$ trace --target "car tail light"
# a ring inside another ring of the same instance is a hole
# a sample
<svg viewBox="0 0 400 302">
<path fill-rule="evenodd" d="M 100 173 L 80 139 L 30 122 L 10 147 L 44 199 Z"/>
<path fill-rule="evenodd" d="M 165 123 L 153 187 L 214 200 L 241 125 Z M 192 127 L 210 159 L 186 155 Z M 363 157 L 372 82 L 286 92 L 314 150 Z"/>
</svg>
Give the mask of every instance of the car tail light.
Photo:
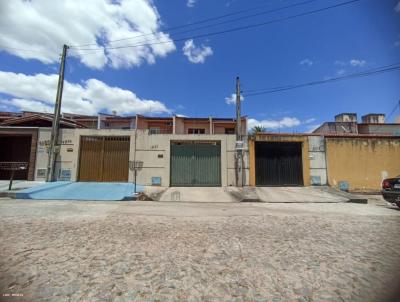
<svg viewBox="0 0 400 302">
<path fill-rule="evenodd" d="M 391 184 L 390 184 L 389 180 L 385 180 L 387 179 L 383 180 L 382 184 L 382 188 L 385 189 L 389 189 L 391 188 Z"/>
</svg>

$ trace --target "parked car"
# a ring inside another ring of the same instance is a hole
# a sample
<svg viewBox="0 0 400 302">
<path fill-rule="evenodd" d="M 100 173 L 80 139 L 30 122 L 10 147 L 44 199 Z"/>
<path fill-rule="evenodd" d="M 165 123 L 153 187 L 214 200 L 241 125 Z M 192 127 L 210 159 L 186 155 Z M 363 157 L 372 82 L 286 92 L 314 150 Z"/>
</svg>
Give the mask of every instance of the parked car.
<svg viewBox="0 0 400 302">
<path fill-rule="evenodd" d="M 382 195 L 385 200 L 391 203 L 393 203 L 400 207 L 400 174 L 398 177 L 392 178 L 384 179 L 382 183 Z"/>
</svg>

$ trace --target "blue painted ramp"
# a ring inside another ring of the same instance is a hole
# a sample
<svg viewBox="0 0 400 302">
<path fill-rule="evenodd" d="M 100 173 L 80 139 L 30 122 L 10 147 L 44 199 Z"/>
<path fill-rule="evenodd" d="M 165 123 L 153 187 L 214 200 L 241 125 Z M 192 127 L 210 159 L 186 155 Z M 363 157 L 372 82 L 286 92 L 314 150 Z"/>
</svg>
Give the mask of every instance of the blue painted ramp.
<svg viewBox="0 0 400 302">
<path fill-rule="evenodd" d="M 85 200 L 110 201 L 131 200 L 134 195 L 134 185 L 131 183 L 108 183 L 86 182 L 68 182 L 61 181 L 57 182 L 46 183 L 42 185 L 16 192 L 15 198 L 20 199 L 59 200 Z M 144 188 L 143 186 L 137 185 L 137 192 L 143 192 Z"/>
</svg>

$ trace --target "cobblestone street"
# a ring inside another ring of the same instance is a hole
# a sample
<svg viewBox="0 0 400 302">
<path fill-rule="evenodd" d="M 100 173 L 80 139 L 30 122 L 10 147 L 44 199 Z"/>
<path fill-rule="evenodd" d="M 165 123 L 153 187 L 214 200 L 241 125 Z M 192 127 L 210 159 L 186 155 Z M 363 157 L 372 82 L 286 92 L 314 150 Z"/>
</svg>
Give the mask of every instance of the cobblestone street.
<svg viewBox="0 0 400 302">
<path fill-rule="evenodd" d="M 0 258 L 0 285 L 3 301 L 363 301 L 386 301 L 399 283 L 400 259 L 400 210 L 384 204 L 217 204 L 130 202 L 96 202 L 24 201 L 0 199 L 0 235 L 1 239 Z"/>
</svg>

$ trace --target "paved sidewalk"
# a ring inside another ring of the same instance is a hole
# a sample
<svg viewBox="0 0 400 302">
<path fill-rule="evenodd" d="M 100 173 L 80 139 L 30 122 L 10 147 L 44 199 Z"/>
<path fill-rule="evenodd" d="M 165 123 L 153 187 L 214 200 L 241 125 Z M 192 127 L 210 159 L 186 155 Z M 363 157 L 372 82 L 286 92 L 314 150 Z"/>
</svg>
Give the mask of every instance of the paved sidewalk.
<svg viewBox="0 0 400 302">
<path fill-rule="evenodd" d="M 158 201 L 192 202 L 240 202 L 242 198 L 241 189 L 234 187 L 171 187 L 166 189 L 160 197 Z"/>
<path fill-rule="evenodd" d="M 323 190 L 317 187 L 256 187 L 256 192 L 260 200 L 264 202 L 277 203 L 328 203 L 347 202 L 348 198 Z"/>
<path fill-rule="evenodd" d="M 343 195 L 332 193 L 336 191 L 330 192 L 321 188 L 315 187 L 246 187 L 242 188 L 232 187 L 186 187 L 156 188 L 148 187 L 144 191 L 150 195 L 156 192 L 160 192 L 155 200 L 170 202 L 202 202 L 215 203 L 228 202 L 255 201 L 273 203 L 330 203 L 347 202 L 350 198 Z"/>
<path fill-rule="evenodd" d="M 14 180 L 12 186 L 12 190 L 17 190 L 35 187 L 36 186 L 41 185 L 45 183 L 44 181 L 32 181 L 18 180 Z M 0 192 L 8 191 L 9 187 L 9 181 L 7 180 L 0 180 Z"/>
<path fill-rule="evenodd" d="M 55 182 L 51 182 L 16 192 L 15 195 L 16 198 L 25 199 L 48 200 L 96 200 L 109 201 L 128 200 L 134 198 L 134 184 L 130 183 L 110 183 L 88 182 L 78 182 L 59 181 Z M 143 186 L 137 185 L 137 192 L 143 191 Z"/>
</svg>

